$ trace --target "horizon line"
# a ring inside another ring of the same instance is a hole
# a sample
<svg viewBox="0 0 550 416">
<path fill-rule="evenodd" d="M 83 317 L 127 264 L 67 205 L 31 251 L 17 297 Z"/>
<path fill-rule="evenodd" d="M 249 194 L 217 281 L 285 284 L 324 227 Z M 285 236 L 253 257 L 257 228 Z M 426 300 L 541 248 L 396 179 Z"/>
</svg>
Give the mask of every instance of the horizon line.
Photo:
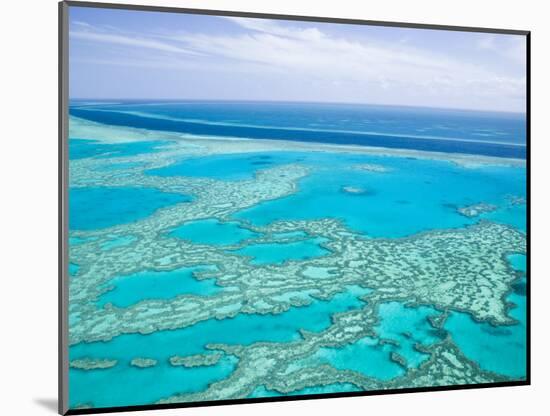
<svg viewBox="0 0 550 416">
<path fill-rule="evenodd" d="M 390 107 L 401 107 L 414 109 L 447 110 L 470 112 L 481 112 L 507 114 L 522 115 L 526 115 L 527 111 L 498 110 L 455 107 L 435 107 L 423 105 L 397 104 L 387 104 L 360 102 L 334 101 L 280 100 L 244 99 L 223 99 L 201 98 L 122 98 L 124 97 L 114 98 L 69 97 L 69 101 L 113 101 L 113 105 L 118 101 L 125 101 L 129 102 L 134 101 L 165 102 L 170 102 L 174 103 L 181 102 L 228 102 L 251 103 L 264 103 L 299 104 L 331 104 L 350 105 L 367 106 Z"/>
</svg>

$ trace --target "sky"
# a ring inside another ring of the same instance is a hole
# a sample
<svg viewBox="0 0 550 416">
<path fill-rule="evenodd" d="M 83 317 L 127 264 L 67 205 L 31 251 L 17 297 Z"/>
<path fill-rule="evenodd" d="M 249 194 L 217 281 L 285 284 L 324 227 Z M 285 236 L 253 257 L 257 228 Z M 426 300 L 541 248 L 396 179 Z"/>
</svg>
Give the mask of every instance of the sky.
<svg viewBox="0 0 550 416">
<path fill-rule="evenodd" d="M 335 102 L 415 106 L 496 111 L 524 112 L 526 103 L 526 41 L 525 36 L 359 25 L 213 16 L 128 10 L 100 9 L 71 6 L 69 10 L 69 82 L 71 99 L 176 99 Z"/>
</svg>

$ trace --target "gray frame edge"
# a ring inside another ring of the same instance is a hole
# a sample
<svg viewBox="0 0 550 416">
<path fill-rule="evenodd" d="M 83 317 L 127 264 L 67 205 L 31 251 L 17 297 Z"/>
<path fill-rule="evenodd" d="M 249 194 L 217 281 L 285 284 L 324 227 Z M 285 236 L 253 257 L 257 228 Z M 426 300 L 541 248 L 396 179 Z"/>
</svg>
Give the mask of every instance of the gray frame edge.
<svg viewBox="0 0 550 416">
<path fill-rule="evenodd" d="M 58 179 L 59 183 L 58 196 L 58 279 L 58 320 L 58 414 L 65 415 L 69 409 L 69 388 L 68 375 L 69 371 L 68 350 L 68 261 L 69 257 L 68 248 L 68 98 L 69 94 L 68 87 L 68 15 L 69 5 L 65 2 L 59 2 L 58 7 L 58 66 L 58 124 Z"/>
<path fill-rule="evenodd" d="M 66 0 L 62 2 L 71 7 L 79 7 L 100 8 L 139 11 L 161 12 L 168 13 L 211 15 L 281 20 L 302 21 L 327 23 L 348 24 L 391 27 L 433 30 L 438 30 L 487 33 L 515 35 L 528 35 L 530 31 L 526 30 L 461 26 L 421 23 L 414 23 L 370 20 L 346 18 L 339 18 L 316 16 L 293 15 L 238 11 L 206 9 L 199 9 L 179 7 L 145 5 L 88 1 Z"/>
</svg>

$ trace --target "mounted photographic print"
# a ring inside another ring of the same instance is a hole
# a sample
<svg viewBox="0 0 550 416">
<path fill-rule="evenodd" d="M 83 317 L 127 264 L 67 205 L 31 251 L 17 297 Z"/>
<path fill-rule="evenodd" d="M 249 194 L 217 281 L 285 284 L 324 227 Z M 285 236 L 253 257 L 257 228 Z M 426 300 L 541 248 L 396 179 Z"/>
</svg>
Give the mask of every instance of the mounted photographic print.
<svg viewBox="0 0 550 416">
<path fill-rule="evenodd" d="M 93 3 L 65 2 L 60 4 L 60 260 L 60 414 L 71 414 L 317 398 L 529 384 L 528 178 L 529 142 L 529 31 L 468 28 Z"/>
</svg>

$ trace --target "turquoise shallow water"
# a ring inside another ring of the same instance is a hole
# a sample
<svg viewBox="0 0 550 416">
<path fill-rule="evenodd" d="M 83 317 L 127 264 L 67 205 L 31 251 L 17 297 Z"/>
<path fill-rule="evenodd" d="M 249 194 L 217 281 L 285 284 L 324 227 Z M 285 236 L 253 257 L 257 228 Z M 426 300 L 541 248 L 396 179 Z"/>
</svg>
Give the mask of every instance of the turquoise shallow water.
<svg viewBox="0 0 550 416">
<path fill-rule="evenodd" d="M 453 339 L 467 357 L 477 362 L 482 369 L 492 371 L 512 377 L 517 378 L 525 377 L 526 365 L 526 297 L 524 291 L 515 291 L 508 295 L 507 300 L 516 305 L 509 311 L 509 315 L 518 321 L 518 324 L 509 326 L 494 326 L 488 323 L 479 323 L 473 320 L 469 314 L 453 312 L 445 324 L 444 328 L 449 331 Z M 515 255 L 510 258 L 511 264 L 516 270 L 525 272 L 526 258 L 522 255 Z M 525 287 L 526 279 L 524 275 L 519 282 L 521 287 Z"/>
<path fill-rule="evenodd" d="M 120 224 L 132 222 L 147 217 L 160 208 L 174 204 L 191 201 L 191 197 L 179 194 L 167 193 L 148 188 L 114 188 L 106 187 L 90 188 L 69 188 L 69 225 L 71 230 L 89 230 L 105 228 Z"/>
<path fill-rule="evenodd" d="M 311 238 L 293 242 L 269 243 L 249 243 L 243 248 L 236 250 L 231 250 L 232 253 L 251 257 L 251 263 L 256 265 L 269 264 L 281 264 L 286 261 L 297 260 L 303 260 L 329 254 L 329 251 L 319 245 L 329 240 L 321 238 Z M 243 227 L 236 222 L 221 222 L 215 219 L 207 219 L 186 223 L 170 231 L 169 235 L 196 243 L 225 246 L 238 244 L 246 240 L 252 240 L 261 235 Z M 305 238 L 304 232 L 275 233 L 274 238 Z"/>
<path fill-rule="evenodd" d="M 278 239 L 287 239 L 302 238 L 307 236 L 306 232 L 300 231 L 291 231 L 289 232 L 284 232 L 274 233 L 273 232 L 272 237 Z"/>
<path fill-rule="evenodd" d="M 124 162 L 120 163 L 114 163 L 98 168 L 98 170 L 103 171 L 110 171 L 121 170 L 130 169 L 138 167 L 143 166 L 143 164 L 138 162 Z"/>
<path fill-rule="evenodd" d="M 234 253 L 252 257 L 251 264 L 261 265 L 264 264 L 281 264 L 286 261 L 297 260 L 304 260 L 329 254 L 331 252 L 319 245 L 328 240 L 321 238 L 313 238 L 294 242 L 274 243 L 250 244 L 241 249 L 232 251 Z"/>
<path fill-rule="evenodd" d="M 428 321 L 428 317 L 436 315 L 440 313 L 432 308 L 423 306 L 414 308 L 405 307 L 402 303 L 395 302 L 381 304 L 379 309 L 380 323 L 376 329 L 381 338 L 394 340 L 399 342 L 399 346 L 394 350 L 406 359 L 409 367 L 417 367 L 429 356 L 415 349 L 415 344 L 430 345 L 441 340 L 434 329 Z"/>
<path fill-rule="evenodd" d="M 525 169 L 494 167 L 466 168 L 447 162 L 415 159 L 346 154 L 322 154 L 285 152 L 286 158 L 311 166 L 314 170 L 310 175 L 300 181 L 298 192 L 287 197 L 265 202 L 235 214 L 235 218 L 249 221 L 256 225 L 265 225 L 281 219 L 317 219 L 329 217 L 339 218 L 356 231 L 362 232 L 374 237 L 401 237 L 428 230 L 444 228 L 456 228 L 475 223 L 480 218 L 467 218 L 456 212 L 457 208 L 482 202 L 493 204 L 501 208 L 508 207 L 508 195 L 525 196 Z M 514 226 L 522 222 L 522 208 L 519 206 L 504 214 L 494 213 L 494 219 Z M 356 170 L 352 167 L 363 164 L 377 164 L 385 167 L 390 171 L 383 173 Z M 247 169 L 246 165 L 241 165 L 240 169 Z M 350 189 L 360 192 L 345 192 Z"/>
<path fill-rule="evenodd" d="M 70 138 L 69 143 L 69 159 L 76 160 L 91 157 L 106 158 L 127 156 L 131 156 L 158 151 L 160 147 L 171 142 L 163 141 L 145 141 L 111 144 L 106 144 L 98 141 L 86 139 Z"/>
<path fill-rule="evenodd" d="M 375 237 L 399 237 L 433 229 L 462 227 L 476 222 L 481 218 L 497 221 L 525 230 L 525 205 L 509 205 L 508 196 L 524 196 L 525 169 L 492 167 L 465 168 L 446 162 L 339 154 L 308 154 L 297 152 L 283 152 L 261 159 L 262 154 L 244 155 L 236 162 L 224 160 L 222 165 L 233 179 L 250 179 L 258 169 L 289 163 L 302 163 L 312 168 L 312 173 L 300 181 L 297 194 L 263 203 L 234 215 L 236 219 L 261 226 L 282 219 L 313 219 L 336 217 L 356 231 Z M 353 294 L 338 296 L 331 302 L 316 301 L 310 306 L 296 308 L 279 315 L 239 315 L 232 319 L 207 321 L 182 330 L 161 332 L 148 335 L 122 335 L 107 343 L 84 344 L 71 347 L 71 357 L 117 358 L 121 362 L 114 369 L 90 371 L 71 370 L 71 405 L 93 401 L 98 407 L 136 403 L 135 392 L 147 388 L 148 383 L 158 383 L 139 397 L 144 404 L 178 392 L 203 390 L 209 383 L 228 377 L 235 365 L 228 359 L 212 367 L 189 370 L 171 367 L 166 363 L 169 356 L 201 353 L 207 343 L 247 344 L 260 341 L 288 342 L 299 338 L 299 328 L 317 332 L 329 326 L 332 313 L 358 307 L 362 304 Z M 316 363 L 323 362 L 385 380 L 403 375 L 405 370 L 389 358 L 391 351 L 400 353 L 412 368 L 420 365 L 428 356 L 413 349 L 415 342 L 429 344 L 438 339 L 426 318 L 436 312 L 429 308 L 406 308 L 394 302 L 380 307 L 381 322 L 377 329 L 381 336 L 399 342 L 400 346 L 380 345 L 369 337 L 342 348 L 324 348 L 313 358 Z M 524 375 L 525 329 L 523 318 L 525 308 L 524 285 L 519 281 L 509 299 L 518 305 L 509 313 L 521 321 L 520 325 L 498 328 L 474 322 L 467 314 L 453 312 L 444 326 L 467 356 L 479 362 L 482 368 L 517 377 Z M 113 280 L 116 289 L 101 296 L 99 306 L 109 302 L 122 307 L 149 298 L 168 298 L 184 293 L 207 295 L 218 289 L 211 280 L 182 282 L 176 273 L 150 273 Z M 75 211 L 90 205 L 99 211 L 86 218 L 81 216 L 81 223 L 97 225 L 122 223 L 145 217 L 160 207 L 191 199 L 187 197 L 133 193 L 118 208 L 91 203 L 94 191 L 91 187 L 92 194 L 84 195 Z M 213 218 L 185 224 L 171 231 L 168 235 L 198 243 L 227 246 L 260 236 L 234 222 L 221 223 Z M 280 264 L 285 261 L 328 255 L 329 251 L 320 246 L 321 240 L 307 239 L 289 243 L 251 244 L 235 253 L 252 257 L 252 264 Z M 455 212 L 458 207 L 481 202 L 496 204 L 500 209 L 477 218 L 467 218 Z M 159 366 L 143 370 L 130 367 L 128 351 L 134 355 L 159 359 Z M 354 385 L 336 384 L 325 387 L 312 387 L 291 394 L 311 394 L 317 392 L 355 391 Z M 390 170 L 384 173 L 354 170 L 353 166 L 364 163 L 383 165 Z M 224 179 L 223 170 L 196 169 L 195 175 Z M 104 251 L 132 242 L 121 236 L 101 246 Z M 304 238 L 303 232 L 281 233 L 275 238 Z M 254 397 L 278 394 L 260 389 L 254 393 Z M 125 190 L 115 189 L 110 198 L 119 198 Z M 218 158 L 205 161 L 205 166 L 218 163 Z M 361 189 L 359 193 L 346 192 L 344 188 Z M 519 257 L 510 259 L 516 266 L 523 260 Z"/>
<path fill-rule="evenodd" d="M 139 368 L 131 366 L 125 359 L 113 368 L 105 370 L 96 370 L 88 371 L 71 369 L 69 373 L 70 393 L 70 406 L 74 407 L 80 404 L 93 403 L 97 407 L 126 406 L 131 403 L 133 405 L 150 404 L 162 398 L 179 393 L 190 393 L 204 390 L 213 382 L 223 379 L 230 375 L 235 370 L 235 360 L 230 357 L 226 357 L 213 366 L 192 368 L 174 367 L 165 359 L 158 362 L 157 366 L 150 368 Z"/>
<path fill-rule="evenodd" d="M 295 162 L 298 158 L 291 154 L 281 153 L 276 152 L 274 153 L 253 153 L 221 155 L 215 155 L 207 157 L 193 158 L 185 159 L 177 163 L 162 168 L 150 170 L 146 172 L 151 175 L 164 176 L 180 176 L 205 177 L 228 181 L 252 179 L 256 171 L 282 164 Z"/>
<path fill-rule="evenodd" d="M 221 222 L 215 219 L 207 219 L 196 221 L 188 222 L 172 230 L 169 235 L 186 240 L 190 240 L 195 243 L 214 245 L 230 245 L 239 243 L 244 240 L 250 239 L 258 236 L 258 234 L 245 228 L 241 227 L 235 222 Z"/>
<path fill-rule="evenodd" d="M 528 229 L 526 228 L 527 216 L 527 207 L 524 203 L 523 205 L 508 206 L 493 212 L 484 214 L 483 213 L 482 217 L 491 221 L 504 223 L 509 225 L 524 232 Z"/>
<path fill-rule="evenodd" d="M 526 232 L 526 205 L 512 205 L 510 198 L 525 197 L 526 169 L 489 166 L 468 169 L 449 162 L 343 153 L 258 152 L 183 159 L 170 166 L 145 172 L 150 176 L 167 177 L 172 175 L 210 178 L 223 181 L 251 180 L 260 169 L 296 163 L 311 167 L 311 174 L 299 181 L 296 194 L 263 203 L 234 214 L 234 219 L 262 226 L 278 220 L 336 218 L 366 236 L 395 238 L 431 230 L 465 227 L 482 219 L 504 223 Z M 367 289 L 351 287 L 347 294 L 340 294 L 330 301 L 320 301 L 276 315 L 241 315 L 220 321 L 213 319 L 180 330 L 159 332 L 148 335 L 123 335 L 104 343 L 80 344 L 70 348 L 71 357 L 117 358 L 120 364 L 110 370 L 70 371 L 71 406 L 92 401 L 97 407 L 149 403 L 176 393 L 204 390 L 210 383 L 230 375 L 236 363 L 228 356 L 215 366 L 191 369 L 169 366 L 169 356 L 202 353 L 208 343 L 248 344 L 261 341 L 291 342 L 300 338 L 299 330 L 320 331 L 328 327 L 333 313 L 361 307 L 364 303 L 357 297 Z M 400 343 L 380 345 L 370 337 L 341 348 L 323 348 L 310 363 L 323 362 L 385 380 L 404 374 L 404 368 L 389 359 L 391 352 L 397 352 L 406 359 L 409 367 L 418 367 L 428 356 L 414 349 L 415 343 L 430 344 L 440 339 L 426 318 L 437 312 L 428 307 L 408 308 L 399 303 L 391 302 L 380 306 L 380 323 L 376 328 L 380 336 Z M 233 124 L 243 125 L 257 123 L 263 132 L 267 125 L 305 128 L 309 135 L 333 137 L 336 130 L 354 130 L 379 129 L 378 133 L 456 136 L 471 138 L 491 136 L 486 141 L 504 140 L 514 145 L 519 129 L 508 129 L 506 121 L 495 121 L 493 126 L 478 125 L 468 128 L 464 114 L 456 117 L 454 123 L 440 123 L 436 119 L 421 123 L 409 113 L 405 127 L 403 114 L 387 120 L 379 114 L 366 119 L 359 110 L 351 110 L 351 119 L 329 117 L 330 123 L 320 114 L 303 125 L 302 110 L 281 114 L 275 107 L 249 119 L 232 104 L 225 109 Z M 525 350 L 526 280 L 524 276 L 517 281 L 507 299 L 517 305 L 508 313 L 520 322 L 516 325 L 496 327 L 475 321 L 467 314 L 453 312 L 444 326 L 468 358 L 478 361 L 481 368 L 516 377 L 525 374 Z M 162 207 L 190 201 L 192 197 L 134 188 L 84 188 L 70 190 L 71 229 L 92 230 L 142 219 Z M 199 281 L 192 277 L 192 268 L 168 272 L 146 271 L 129 276 L 119 276 L 110 282 L 116 289 L 104 294 L 97 303 L 100 308 L 108 301 L 122 308 L 144 299 L 167 299 L 185 293 L 208 296 L 220 290 L 211 279 Z M 275 238 L 305 238 L 291 243 L 252 244 L 233 253 L 251 257 L 252 264 L 276 264 L 330 254 L 317 240 L 298 232 L 278 233 Z M 137 163 L 116 161 L 120 157 L 158 152 L 167 141 L 157 141 L 111 144 L 72 138 L 70 142 L 70 160 L 89 158 L 114 158 L 103 169 L 110 171 L 140 167 Z M 187 223 L 167 235 L 199 243 L 225 247 L 262 236 L 243 227 L 242 223 L 209 219 Z M 177 116 L 203 118 L 214 116 L 216 122 L 228 124 L 225 116 L 210 105 L 181 107 Z M 457 214 L 457 208 L 482 202 L 497 205 L 497 211 L 470 218 Z M 355 391 L 357 387 L 344 383 L 333 383 L 326 386 L 313 386 L 290 394 L 307 394 Z M 131 236 L 114 236 L 99 249 L 108 251 L 134 243 Z M 128 361 L 134 357 L 154 358 L 160 361 L 157 367 L 146 369 L 131 368 Z M 355 169 L 360 164 L 382 165 L 389 171 L 382 173 Z M 525 256 L 512 255 L 509 259 L 514 268 L 525 271 Z M 322 280 L 333 276 L 325 270 L 310 268 L 305 272 Z M 251 397 L 265 397 L 279 394 L 259 386 Z M 70 274 L 78 278 L 78 259 L 71 259 Z M 72 237 L 70 245 L 84 244 L 86 240 Z M 71 315 L 71 324 L 78 323 L 79 315 Z M 170 116 L 169 104 L 160 113 Z M 209 124 L 209 119 L 188 124 Z M 296 295 L 288 292 L 280 300 Z M 429 110 L 423 117 L 432 118 Z"/>
<path fill-rule="evenodd" d="M 315 301 L 308 306 L 296 307 L 277 315 L 242 314 L 230 319 L 204 321 L 183 329 L 157 332 L 149 335 L 132 334 L 119 336 L 108 342 L 81 343 L 70 348 L 70 359 L 86 357 L 119 359 L 121 363 L 113 369 L 88 371 L 70 370 L 72 391 L 71 398 L 71 405 L 93 401 L 98 406 L 112 406 L 125 401 L 135 404 L 135 392 L 146 387 L 147 382 L 155 384 L 139 400 L 156 400 L 178 391 L 184 391 L 188 388 L 199 390 L 203 388 L 206 381 L 224 378 L 230 373 L 232 367 L 221 365 L 203 371 L 183 373 L 181 367 L 170 367 L 166 365 L 142 370 L 132 368 L 128 364 L 131 357 L 142 357 L 153 358 L 165 363 L 172 355 L 188 355 L 205 352 L 204 346 L 210 343 L 249 344 L 262 341 L 287 342 L 301 338 L 298 330 L 321 331 L 330 325 L 330 315 L 360 307 L 364 303 L 357 298 L 370 290 L 352 285 L 346 293 L 338 294 L 330 301 Z"/>
<path fill-rule="evenodd" d="M 128 236 L 116 237 L 106 242 L 101 244 L 101 249 L 106 251 L 120 247 L 126 246 L 131 244 L 136 241 L 137 237 L 129 235 L 131 236 Z"/>
<path fill-rule="evenodd" d="M 316 386 L 308 387 L 294 391 L 288 393 L 287 395 L 292 396 L 306 395 L 317 394 L 325 394 L 347 392 L 351 392 L 360 391 L 362 390 L 353 384 L 349 383 L 336 383 L 323 386 Z M 272 397 L 281 396 L 281 393 L 271 390 L 266 389 L 265 386 L 260 386 L 253 391 L 249 398 Z"/>
<path fill-rule="evenodd" d="M 69 273 L 71 276 L 75 276 L 78 272 L 80 268 L 77 264 L 71 263 L 69 263 Z"/>
<path fill-rule="evenodd" d="M 336 313 L 359 307 L 364 303 L 357 298 L 370 290 L 356 286 L 351 286 L 347 292 L 335 295 L 332 300 L 326 301 L 314 300 L 310 305 L 292 308 L 285 312 L 278 314 L 240 314 L 230 319 L 218 320 L 214 319 L 200 322 L 190 327 L 177 330 L 156 332 L 147 336 L 136 334 L 118 336 L 109 342 L 83 343 L 71 347 L 71 354 L 72 358 L 90 355 L 97 357 L 125 356 L 129 350 L 138 355 L 154 356 L 172 354 L 193 354 L 203 352 L 205 344 L 212 343 L 236 343 L 247 344 L 263 341 L 287 341 L 300 339 L 299 330 L 304 329 L 311 331 L 321 331 L 330 324 L 330 316 Z"/>
<path fill-rule="evenodd" d="M 88 242 L 92 241 L 96 239 L 95 237 L 86 238 L 74 237 L 69 237 L 69 243 L 71 246 L 75 246 Z"/>
<path fill-rule="evenodd" d="M 365 375 L 383 380 L 388 380 L 404 374 L 405 373 L 402 367 L 389 359 L 390 354 L 393 349 L 390 345 L 378 346 L 378 341 L 370 337 L 366 337 L 352 344 L 339 348 L 323 348 L 315 355 L 313 360 L 317 362 L 329 364 L 338 369 L 356 371 Z"/>
<path fill-rule="evenodd" d="M 521 254 L 512 254 L 508 256 L 508 261 L 509 261 L 512 268 L 517 271 L 525 273 L 527 272 L 527 258 L 525 255 Z"/>
<path fill-rule="evenodd" d="M 169 299 L 181 295 L 189 294 L 207 296 L 214 294 L 220 291 L 222 287 L 216 286 L 214 279 L 197 280 L 193 275 L 194 271 L 206 270 L 200 267 L 193 268 L 182 268 L 171 271 L 160 272 L 154 271 L 145 271 L 112 279 L 105 285 L 110 286 L 114 286 L 114 289 L 102 294 L 97 305 L 101 307 L 109 302 L 118 307 L 127 307 L 145 299 Z"/>
<path fill-rule="evenodd" d="M 423 307 L 409 308 L 398 302 L 391 302 L 380 305 L 379 310 L 380 323 L 374 328 L 382 339 L 397 341 L 398 345 L 388 343 L 380 345 L 377 339 L 370 337 L 363 338 L 356 342 L 337 348 L 321 348 L 313 357 L 303 360 L 305 364 L 327 363 L 339 369 L 356 371 L 365 375 L 383 380 L 388 380 L 405 374 L 404 368 L 397 363 L 390 360 L 390 352 L 397 352 L 407 360 L 407 366 L 411 368 L 417 367 L 429 356 L 414 349 L 415 344 L 429 345 L 442 339 L 435 333 L 427 318 L 437 313 L 433 308 Z"/>
</svg>

